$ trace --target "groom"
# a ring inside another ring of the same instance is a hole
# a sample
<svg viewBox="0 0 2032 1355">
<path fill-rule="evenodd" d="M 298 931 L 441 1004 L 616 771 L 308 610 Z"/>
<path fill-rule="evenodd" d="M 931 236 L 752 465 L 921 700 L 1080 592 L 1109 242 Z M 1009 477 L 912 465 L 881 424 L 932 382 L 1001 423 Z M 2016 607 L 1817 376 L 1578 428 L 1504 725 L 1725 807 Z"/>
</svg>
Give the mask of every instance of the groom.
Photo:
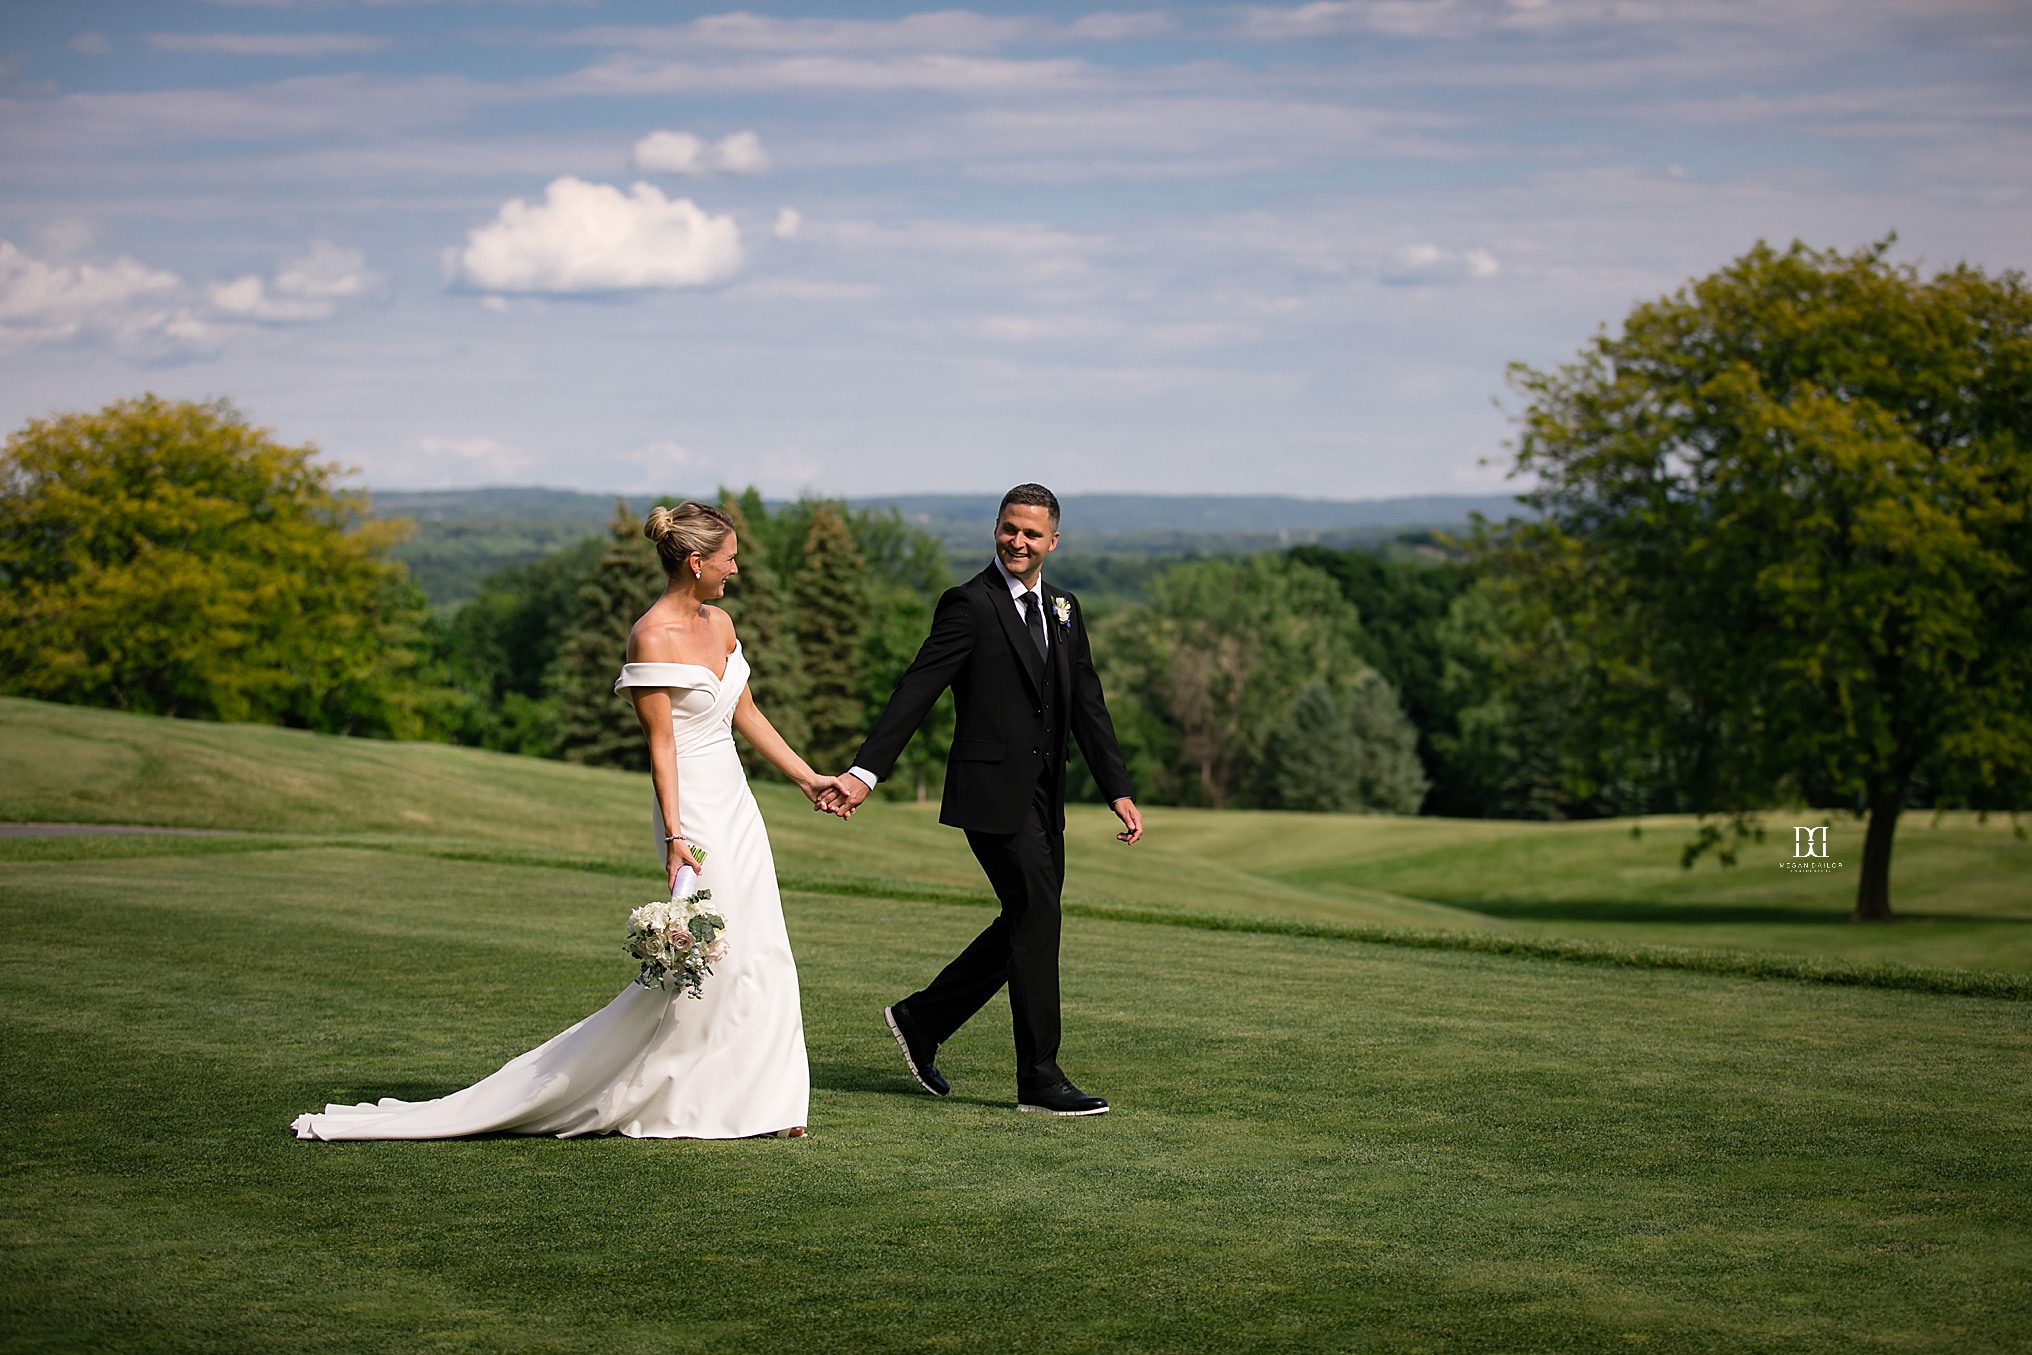
<svg viewBox="0 0 2032 1355">
<path fill-rule="evenodd" d="M 1141 837 L 1142 823 L 1093 663 L 1078 601 L 1041 581 L 1044 558 L 1057 547 L 1060 505 L 1048 488 L 1024 483 L 1004 494 L 997 515 L 994 563 L 940 598 L 928 636 L 847 772 L 837 777 L 817 807 L 849 814 L 891 768 L 942 691 L 952 688 L 957 713 L 940 822 L 963 829 L 1002 906 L 999 916 L 926 987 L 885 1010 L 885 1016 L 912 1074 L 931 1095 L 945 1096 L 951 1088 L 934 1064 L 937 1050 L 1004 985 L 1008 986 L 1014 1026 L 1019 1110 L 1065 1116 L 1104 1114 L 1108 1104 L 1074 1087 L 1055 1061 L 1060 1043 L 1059 979 L 1060 896 L 1064 875 L 1064 788 L 1069 735 L 1076 738 L 1089 768 L 1123 824 L 1118 840 L 1131 844 Z"/>
</svg>

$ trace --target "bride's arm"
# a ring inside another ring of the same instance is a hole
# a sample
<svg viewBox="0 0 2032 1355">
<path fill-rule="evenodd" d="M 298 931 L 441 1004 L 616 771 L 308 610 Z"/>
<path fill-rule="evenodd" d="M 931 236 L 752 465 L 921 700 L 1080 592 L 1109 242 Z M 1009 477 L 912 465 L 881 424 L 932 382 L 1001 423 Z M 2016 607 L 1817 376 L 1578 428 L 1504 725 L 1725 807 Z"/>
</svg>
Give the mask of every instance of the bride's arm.
<svg viewBox="0 0 2032 1355">
<path fill-rule="evenodd" d="M 649 748 L 652 780 L 664 822 L 668 883 L 674 887 L 679 869 L 686 864 L 693 864 L 688 843 L 682 838 L 680 826 L 679 787 L 675 759 L 671 701 L 668 690 L 661 688 L 629 688 L 628 693 L 632 700 Z"/>
<path fill-rule="evenodd" d="M 744 689 L 738 701 L 733 721 L 734 727 L 767 761 L 781 772 L 809 798 L 814 801 L 825 783 L 788 744 L 763 714 L 755 702 L 751 691 Z"/>
</svg>

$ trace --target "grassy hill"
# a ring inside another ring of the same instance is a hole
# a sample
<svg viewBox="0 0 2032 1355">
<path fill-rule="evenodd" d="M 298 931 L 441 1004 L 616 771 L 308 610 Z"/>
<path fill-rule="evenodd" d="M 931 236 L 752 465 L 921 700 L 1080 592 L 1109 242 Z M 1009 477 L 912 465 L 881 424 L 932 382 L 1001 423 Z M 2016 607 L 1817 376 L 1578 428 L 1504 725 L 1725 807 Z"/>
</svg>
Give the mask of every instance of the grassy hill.
<svg viewBox="0 0 2032 1355">
<path fill-rule="evenodd" d="M 1789 822 L 1730 870 L 1708 861 L 1687 872 L 1677 862 L 1693 821 L 1679 817 L 1562 824 L 1151 808 L 1148 839 L 1131 850 L 1113 842 L 1106 810 L 1080 805 L 1070 809 L 1068 899 L 1088 905 L 1590 940 L 1634 946 L 1719 946 L 1767 953 L 2032 972 L 2032 848 L 2005 818 L 1911 815 L 1901 823 L 1894 874 L 1895 901 L 1906 920 L 1884 927 L 1848 923 L 1861 829 L 1851 818 L 1808 816 L 1832 827 L 1833 857 L 1848 857 L 1847 870 L 1803 878 L 1779 868 L 1792 854 Z M 0 819 L 113 822 L 375 839 L 383 848 L 498 855 L 651 873 L 646 778 L 450 746 L 333 738 L 265 727 L 164 720 L 0 698 L 0 750 L 11 772 L 0 789 Z M 983 900 L 985 889 L 961 836 L 936 825 L 935 806 L 878 803 L 848 825 L 814 813 L 787 786 L 759 786 L 784 874 L 836 886 L 881 879 Z M 49 842 L 14 851 L 66 852 L 85 848 Z"/>
<path fill-rule="evenodd" d="M 327 1145 L 295 1142 L 288 1119 L 327 1101 L 443 1095 L 597 1008 L 628 979 L 619 923 L 654 883 L 642 778 L 448 748 L 372 743 L 0 701 L 0 817 L 212 827 L 220 836 L 0 840 L 0 1221 L 0 1331 L 9 1350 L 420 1349 L 507 1351 L 993 1350 L 2022 1350 L 2032 1290 L 2032 1002 L 1613 963 L 1566 963 L 1472 948 L 1516 943 L 1597 961 L 1634 953 L 1626 930 L 1688 938 L 1896 936 L 1901 960 L 2008 946 L 2024 925 L 2025 845 L 1997 826 L 1913 824 L 1900 846 L 1902 904 L 1934 920 L 1872 930 L 1837 923 L 1838 891 L 1802 902 L 1762 871 L 1676 873 L 1681 825 L 1521 825 L 1158 811 L 1149 843 L 1114 845 L 1097 810 L 1076 812 L 1064 972 L 1068 1069 L 1117 1108 L 1097 1121 L 1042 1122 L 1009 1109 L 1007 1007 L 995 1003 L 941 1053 L 956 1095 L 934 1102 L 907 1082 L 878 1014 L 954 952 L 988 915 L 966 848 L 919 806 L 879 804 L 841 825 L 764 786 L 800 973 L 814 1081 L 810 1140 L 721 1143 L 517 1140 Z"/>
</svg>

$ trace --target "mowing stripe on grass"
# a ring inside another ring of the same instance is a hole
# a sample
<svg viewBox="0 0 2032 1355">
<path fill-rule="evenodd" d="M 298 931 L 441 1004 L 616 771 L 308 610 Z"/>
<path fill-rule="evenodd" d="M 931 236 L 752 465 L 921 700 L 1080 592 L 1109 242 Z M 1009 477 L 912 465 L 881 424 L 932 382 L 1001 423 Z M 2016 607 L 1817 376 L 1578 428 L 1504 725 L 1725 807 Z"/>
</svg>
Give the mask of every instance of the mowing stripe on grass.
<svg viewBox="0 0 2032 1355">
<path fill-rule="evenodd" d="M 1625 945 L 1611 942 L 1333 922 L 1187 909 L 1159 909 L 1108 900 L 1070 898 L 1061 906 L 1067 916 L 1136 924 L 1509 956 L 1517 958 L 2031 1002 L 2032 974 L 1780 956 L 1720 948 Z M 266 838 L 251 834 L 223 840 L 123 839 L 118 855 L 193 855 L 244 851 L 353 848 L 443 860 L 586 872 L 632 879 L 653 879 L 658 872 L 639 859 L 497 847 L 454 846 L 392 837 L 312 837 L 294 834 Z M 783 872 L 778 879 L 783 892 L 817 897 L 864 898 L 982 908 L 997 906 L 991 893 L 893 881 Z M 113 855 L 107 838 L 60 839 L 65 856 Z M 26 856 L 23 843 L 9 843 L 8 857 Z"/>
<path fill-rule="evenodd" d="M 1208 930 L 1306 937 L 1435 950 L 1450 950 L 1630 968 L 1677 970 L 1716 975 L 1886 989 L 2018 1001 L 2032 1000 L 2032 974 L 1786 957 L 1716 948 L 1627 946 L 1609 942 L 1518 937 L 1482 932 L 1459 932 L 1230 915 L 1211 912 L 1156 910 L 1128 905 L 1068 901 L 1062 909 L 1069 916 Z"/>
</svg>

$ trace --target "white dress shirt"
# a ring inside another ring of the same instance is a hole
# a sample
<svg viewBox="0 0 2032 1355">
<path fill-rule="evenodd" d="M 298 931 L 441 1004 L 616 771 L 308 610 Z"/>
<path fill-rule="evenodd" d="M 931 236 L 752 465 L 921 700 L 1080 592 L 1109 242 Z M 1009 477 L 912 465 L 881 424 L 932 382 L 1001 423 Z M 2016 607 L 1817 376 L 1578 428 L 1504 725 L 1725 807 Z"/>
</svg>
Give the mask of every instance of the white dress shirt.
<svg viewBox="0 0 2032 1355">
<path fill-rule="evenodd" d="M 1041 569 L 1030 584 L 1026 585 L 1011 572 L 1000 558 L 998 553 L 993 558 L 993 562 L 1008 588 L 1020 619 L 1024 619 L 1027 631 L 1027 620 L 1024 616 L 1023 595 L 1027 592 L 1035 594 L 1037 613 L 1047 638 L 1047 654 L 1049 649 L 1051 628 L 1047 618 L 1046 599 L 1043 594 Z M 857 765 L 849 768 L 848 774 L 853 775 L 872 789 L 878 784 L 878 778 L 865 768 Z"/>
</svg>

